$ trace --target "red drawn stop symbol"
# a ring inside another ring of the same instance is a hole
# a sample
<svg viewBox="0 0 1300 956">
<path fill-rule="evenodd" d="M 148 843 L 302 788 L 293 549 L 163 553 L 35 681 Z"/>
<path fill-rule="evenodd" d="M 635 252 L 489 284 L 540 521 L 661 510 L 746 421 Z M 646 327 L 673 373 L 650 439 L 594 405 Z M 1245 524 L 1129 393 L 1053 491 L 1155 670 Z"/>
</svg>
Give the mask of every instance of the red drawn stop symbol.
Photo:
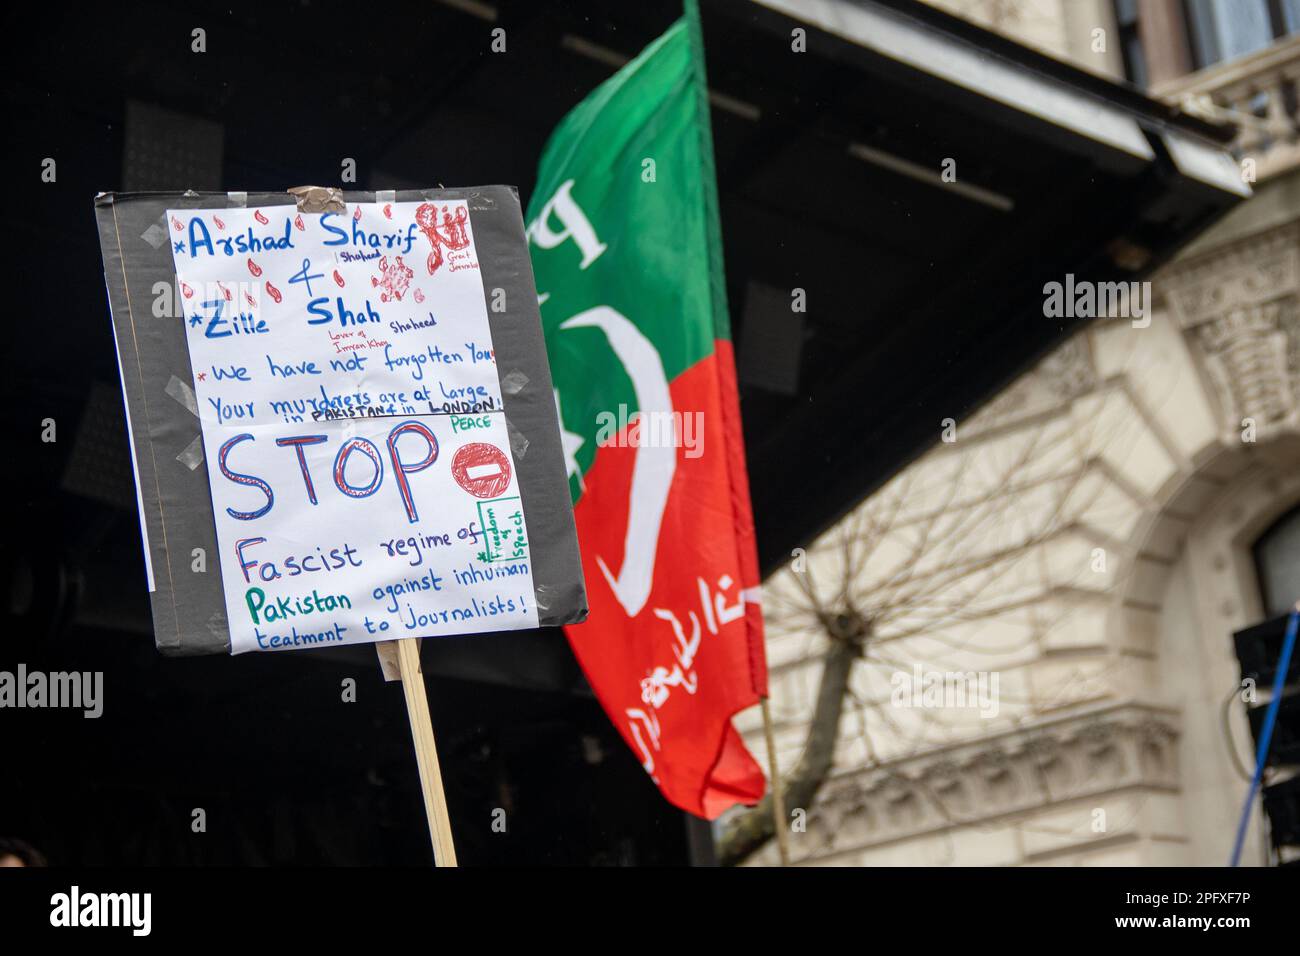
<svg viewBox="0 0 1300 956">
<path fill-rule="evenodd" d="M 500 496 L 508 488 L 511 478 L 511 468 L 508 456 L 500 449 L 490 443 L 467 443 L 455 453 L 452 463 L 451 472 L 456 482 L 466 491 L 473 496 L 486 499 Z"/>
</svg>

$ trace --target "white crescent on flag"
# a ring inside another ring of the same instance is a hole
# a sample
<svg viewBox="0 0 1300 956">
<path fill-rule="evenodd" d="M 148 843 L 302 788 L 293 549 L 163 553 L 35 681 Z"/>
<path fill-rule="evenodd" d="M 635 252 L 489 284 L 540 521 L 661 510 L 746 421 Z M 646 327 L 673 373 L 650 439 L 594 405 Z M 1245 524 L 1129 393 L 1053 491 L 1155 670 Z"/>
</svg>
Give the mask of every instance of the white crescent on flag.
<svg viewBox="0 0 1300 956">
<path fill-rule="evenodd" d="M 620 604 L 631 618 L 643 609 L 651 592 L 659 533 L 676 467 L 677 445 L 671 395 L 660 355 L 651 342 L 626 316 L 609 306 L 598 306 L 575 315 L 561 324 L 560 328 L 596 327 L 603 332 L 632 382 L 639 414 L 656 416 L 674 429 L 671 442 L 638 443 L 629 493 L 628 519 L 623 558 L 616 576 L 601 556 L 596 561 Z"/>
</svg>

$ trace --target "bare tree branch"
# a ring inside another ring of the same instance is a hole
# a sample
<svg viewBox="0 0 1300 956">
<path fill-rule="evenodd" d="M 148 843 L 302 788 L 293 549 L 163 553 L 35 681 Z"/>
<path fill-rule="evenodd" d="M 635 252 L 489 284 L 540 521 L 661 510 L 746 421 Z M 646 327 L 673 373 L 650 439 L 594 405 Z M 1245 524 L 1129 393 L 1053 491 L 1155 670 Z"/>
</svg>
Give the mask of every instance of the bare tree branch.
<svg viewBox="0 0 1300 956">
<path fill-rule="evenodd" d="M 805 748 L 794 769 L 782 783 L 786 810 L 809 808 L 832 767 L 841 716 L 854 661 L 863 654 L 869 632 L 869 625 L 860 615 L 845 613 L 825 623 L 831 640 L 819 683 L 817 698 Z M 743 812 L 731 820 L 718 843 L 717 851 L 720 864 L 729 866 L 741 863 L 775 835 L 772 796 L 770 792 L 758 805 Z"/>
</svg>

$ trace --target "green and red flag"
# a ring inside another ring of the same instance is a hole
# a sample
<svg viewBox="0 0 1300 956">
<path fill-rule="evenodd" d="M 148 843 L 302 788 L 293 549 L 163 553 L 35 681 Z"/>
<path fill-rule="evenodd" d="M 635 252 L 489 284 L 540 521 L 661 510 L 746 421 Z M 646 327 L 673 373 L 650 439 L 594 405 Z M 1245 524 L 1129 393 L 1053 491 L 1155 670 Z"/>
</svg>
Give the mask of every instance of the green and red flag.
<svg viewBox="0 0 1300 956">
<path fill-rule="evenodd" d="M 555 130 L 540 160 L 538 183 L 526 217 L 591 610 L 587 623 L 565 629 L 572 648 L 607 713 L 669 801 L 710 820 L 737 803 L 756 803 L 765 791 L 764 775 L 732 725 L 732 716 L 767 694 L 757 562 L 726 300 L 706 85 L 698 18 L 694 9 L 576 107 Z"/>
</svg>

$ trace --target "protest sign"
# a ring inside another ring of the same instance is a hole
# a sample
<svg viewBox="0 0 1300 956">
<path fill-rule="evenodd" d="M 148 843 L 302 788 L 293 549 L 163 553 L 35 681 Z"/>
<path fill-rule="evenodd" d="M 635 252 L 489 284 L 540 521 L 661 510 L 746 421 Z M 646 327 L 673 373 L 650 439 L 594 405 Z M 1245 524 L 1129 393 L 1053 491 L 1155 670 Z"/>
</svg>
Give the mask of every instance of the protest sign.
<svg viewBox="0 0 1300 956">
<path fill-rule="evenodd" d="M 534 627 L 583 619 L 586 609 L 558 426 L 517 197 L 506 187 L 343 195 L 340 208 L 304 212 L 285 194 L 102 195 L 97 204 L 133 450 L 159 647 L 181 653 L 289 649 Z"/>
<path fill-rule="evenodd" d="M 233 652 L 538 626 L 528 545 L 467 205 L 463 201 L 355 204 L 349 214 L 250 209 L 167 210 L 210 482 Z M 432 250 L 422 262 L 416 241 Z"/>
</svg>

